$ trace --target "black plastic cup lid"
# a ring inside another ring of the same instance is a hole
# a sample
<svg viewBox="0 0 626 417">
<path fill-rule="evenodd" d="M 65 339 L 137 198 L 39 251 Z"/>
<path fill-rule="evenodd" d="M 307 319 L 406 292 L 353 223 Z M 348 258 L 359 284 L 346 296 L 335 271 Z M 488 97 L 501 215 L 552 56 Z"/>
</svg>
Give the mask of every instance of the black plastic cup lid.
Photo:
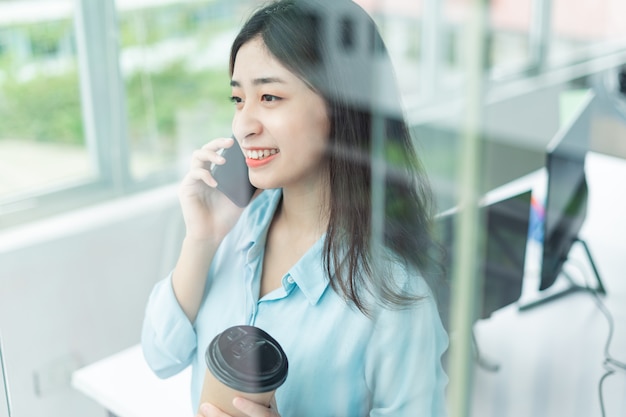
<svg viewBox="0 0 626 417">
<path fill-rule="evenodd" d="M 287 358 L 282 348 L 277 341 L 264 331 L 256 327 L 241 325 L 228 328 L 214 338 L 207 348 L 205 358 L 207 366 L 216 379 L 228 386 L 238 391 L 250 393 L 259 393 L 271 391 L 282 385 L 286 379 L 288 370 L 288 363 Z"/>
</svg>

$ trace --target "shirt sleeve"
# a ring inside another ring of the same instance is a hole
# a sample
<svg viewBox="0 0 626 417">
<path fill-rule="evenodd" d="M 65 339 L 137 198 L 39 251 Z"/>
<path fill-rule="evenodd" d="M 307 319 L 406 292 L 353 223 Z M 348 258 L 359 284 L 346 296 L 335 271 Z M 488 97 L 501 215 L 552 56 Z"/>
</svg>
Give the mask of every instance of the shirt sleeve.
<svg viewBox="0 0 626 417">
<path fill-rule="evenodd" d="M 383 309 L 375 318 L 375 326 L 366 357 L 366 381 L 372 397 L 371 417 L 395 416 L 428 417 L 441 417 L 446 415 L 445 404 L 445 390 L 448 380 L 442 366 L 441 358 L 448 346 L 448 337 L 443 327 L 433 297 L 428 295 L 411 307 L 397 310 Z"/>
<path fill-rule="evenodd" d="M 161 378 L 166 378 L 176 374 L 190 365 L 197 347 L 197 339 L 195 330 L 176 299 L 172 286 L 172 272 L 167 278 L 157 283 L 152 291 L 147 304 L 143 325 L 141 342 L 144 356 L 150 368 Z"/>
</svg>

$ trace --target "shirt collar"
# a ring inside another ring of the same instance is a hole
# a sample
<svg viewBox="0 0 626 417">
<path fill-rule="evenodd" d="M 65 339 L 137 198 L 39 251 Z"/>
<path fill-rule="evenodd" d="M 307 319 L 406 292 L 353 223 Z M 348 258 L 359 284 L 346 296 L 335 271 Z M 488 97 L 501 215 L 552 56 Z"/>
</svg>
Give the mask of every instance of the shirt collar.
<svg viewBox="0 0 626 417">
<path fill-rule="evenodd" d="M 240 219 L 242 230 L 236 248 L 239 250 L 248 251 L 247 260 L 255 259 L 264 250 L 268 229 L 282 195 L 282 189 L 265 190 L 256 197 L 244 211 Z M 329 284 L 322 261 L 322 251 L 325 235 L 323 235 L 288 272 L 311 305 L 316 305 Z"/>
<path fill-rule="evenodd" d="M 235 247 L 238 250 L 246 250 L 252 248 L 256 251 L 262 250 L 265 244 L 266 235 L 277 206 L 282 196 L 282 189 L 271 189 L 265 190 L 256 197 L 245 209 L 239 221 L 241 224 L 241 233 Z"/>
<path fill-rule="evenodd" d="M 325 238 L 324 234 L 305 254 L 291 269 L 289 273 L 311 305 L 316 305 L 328 286 L 329 281 L 323 266 L 322 257 L 322 250 Z"/>
</svg>

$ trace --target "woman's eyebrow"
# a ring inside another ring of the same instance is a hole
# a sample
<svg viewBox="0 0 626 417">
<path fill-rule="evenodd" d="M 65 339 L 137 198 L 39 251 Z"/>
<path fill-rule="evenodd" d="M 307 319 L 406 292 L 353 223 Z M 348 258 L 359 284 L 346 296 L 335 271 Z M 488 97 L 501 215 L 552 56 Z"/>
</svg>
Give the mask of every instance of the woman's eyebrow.
<svg viewBox="0 0 626 417">
<path fill-rule="evenodd" d="M 286 81 L 278 77 L 261 77 L 263 78 L 258 78 L 253 80 L 253 85 L 262 85 L 276 83 L 282 84 L 286 84 Z M 231 80 L 230 82 L 230 86 L 233 87 L 241 87 L 241 83 L 240 82 L 235 80 Z"/>
</svg>

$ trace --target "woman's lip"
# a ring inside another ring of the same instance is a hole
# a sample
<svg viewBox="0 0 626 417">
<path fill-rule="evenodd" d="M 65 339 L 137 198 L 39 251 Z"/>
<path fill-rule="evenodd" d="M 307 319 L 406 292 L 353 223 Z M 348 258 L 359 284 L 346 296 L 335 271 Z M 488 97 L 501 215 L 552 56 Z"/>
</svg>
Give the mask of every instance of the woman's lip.
<svg viewBox="0 0 626 417">
<path fill-rule="evenodd" d="M 267 164 L 277 157 L 280 153 L 281 152 L 276 152 L 278 153 L 269 156 L 262 159 L 257 159 L 247 158 L 245 159 L 247 166 L 251 168 L 255 168 L 263 166 Z"/>
</svg>

